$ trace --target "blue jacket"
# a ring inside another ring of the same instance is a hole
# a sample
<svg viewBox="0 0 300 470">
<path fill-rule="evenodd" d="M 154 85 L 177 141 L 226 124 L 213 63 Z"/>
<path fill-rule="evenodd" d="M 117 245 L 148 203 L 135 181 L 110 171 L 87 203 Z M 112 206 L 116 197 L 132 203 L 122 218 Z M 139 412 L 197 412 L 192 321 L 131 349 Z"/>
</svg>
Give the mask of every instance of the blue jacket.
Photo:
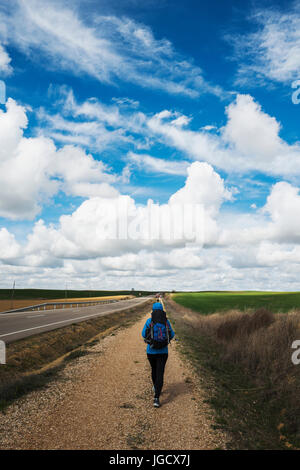
<svg viewBox="0 0 300 470">
<path fill-rule="evenodd" d="M 168 346 L 165 347 L 161 349 L 157 349 L 151 348 L 149 344 L 147 344 L 147 354 L 168 354 Z M 150 327 L 151 322 L 151 318 L 148 318 L 143 328 L 142 335 L 143 338 L 146 338 L 146 330 L 149 326 Z M 170 329 L 170 339 L 173 339 L 175 335 L 175 333 L 172 328 L 170 323 L 168 319 L 167 322 L 167 323 Z"/>
</svg>

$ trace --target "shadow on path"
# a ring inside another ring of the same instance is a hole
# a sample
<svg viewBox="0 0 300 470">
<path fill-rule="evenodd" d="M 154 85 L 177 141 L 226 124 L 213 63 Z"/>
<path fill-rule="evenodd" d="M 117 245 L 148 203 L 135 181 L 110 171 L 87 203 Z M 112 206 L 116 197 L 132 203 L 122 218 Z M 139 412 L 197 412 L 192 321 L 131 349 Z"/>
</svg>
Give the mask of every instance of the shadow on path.
<svg viewBox="0 0 300 470">
<path fill-rule="evenodd" d="M 190 393 L 190 390 L 187 383 L 183 382 L 176 382 L 178 383 L 173 383 L 165 388 L 163 389 L 162 394 L 161 405 L 166 404 L 171 402 L 178 396 L 185 395 Z"/>
</svg>

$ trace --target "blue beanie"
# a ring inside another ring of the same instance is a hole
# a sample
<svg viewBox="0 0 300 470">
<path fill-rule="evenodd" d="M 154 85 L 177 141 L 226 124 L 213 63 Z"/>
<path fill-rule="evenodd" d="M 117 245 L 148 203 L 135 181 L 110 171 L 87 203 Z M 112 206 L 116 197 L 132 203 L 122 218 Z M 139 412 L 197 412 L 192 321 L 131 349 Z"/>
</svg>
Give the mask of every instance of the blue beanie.
<svg viewBox="0 0 300 470">
<path fill-rule="evenodd" d="M 163 307 L 161 303 L 159 302 L 157 302 L 153 304 L 152 310 L 163 310 Z"/>
</svg>

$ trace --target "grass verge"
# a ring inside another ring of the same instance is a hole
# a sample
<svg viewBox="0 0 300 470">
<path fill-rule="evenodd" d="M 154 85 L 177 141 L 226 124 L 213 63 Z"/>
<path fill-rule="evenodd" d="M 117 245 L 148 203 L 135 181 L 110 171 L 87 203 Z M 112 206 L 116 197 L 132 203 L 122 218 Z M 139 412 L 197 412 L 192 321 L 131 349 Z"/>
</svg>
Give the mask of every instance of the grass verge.
<svg viewBox="0 0 300 470">
<path fill-rule="evenodd" d="M 215 427 L 224 430 L 228 438 L 227 449 L 294 449 L 300 447 L 300 366 L 293 365 L 291 361 L 291 344 L 296 339 L 300 339 L 300 317 L 296 313 L 289 315 L 273 315 L 264 309 L 254 315 L 236 312 L 203 316 L 182 307 L 171 300 L 167 300 L 166 307 L 180 341 L 182 354 L 192 363 L 207 394 L 207 400 L 215 413 Z"/>
<path fill-rule="evenodd" d="M 86 354 L 83 345 L 91 345 L 117 328 L 130 326 L 148 312 L 152 301 L 149 301 L 142 305 L 79 323 L 74 324 L 55 330 L 43 333 L 8 344 L 6 352 L 7 363 L 0 366 L 0 410 L 4 410 L 10 403 L 33 390 L 46 386 L 69 361 Z"/>
<path fill-rule="evenodd" d="M 237 292 L 206 292 L 180 293 L 172 294 L 172 298 L 178 303 L 186 308 L 190 308 L 204 315 L 210 314 L 216 312 L 227 311 L 233 309 L 237 309 L 242 311 L 251 309 L 256 310 L 262 307 L 266 308 L 275 313 L 280 312 L 287 312 L 295 308 L 300 308 L 300 292 L 259 292 L 239 291 Z"/>
</svg>

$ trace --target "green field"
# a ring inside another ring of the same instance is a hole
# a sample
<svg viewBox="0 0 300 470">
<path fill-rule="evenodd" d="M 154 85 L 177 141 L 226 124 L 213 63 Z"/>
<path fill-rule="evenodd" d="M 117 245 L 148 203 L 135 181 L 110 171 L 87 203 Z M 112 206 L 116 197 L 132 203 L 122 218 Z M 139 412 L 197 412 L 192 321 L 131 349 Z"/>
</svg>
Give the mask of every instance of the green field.
<svg viewBox="0 0 300 470">
<path fill-rule="evenodd" d="M 262 292 L 241 291 L 237 292 L 202 292 L 180 293 L 172 294 L 173 300 L 185 307 L 190 308 L 204 315 L 210 314 L 219 311 L 224 311 L 232 309 L 237 309 L 242 311 L 246 309 L 257 309 L 263 307 L 270 309 L 273 313 L 286 312 L 294 308 L 300 308 L 300 292 Z"/>
<path fill-rule="evenodd" d="M 133 295 L 138 296 L 139 294 L 144 295 L 151 295 L 151 292 L 126 290 L 122 291 L 115 291 L 93 290 L 69 290 L 35 289 L 15 289 L 13 293 L 11 289 L 0 289 L 0 300 L 4 300 L 11 299 L 12 295 L 13 294 L 13 298 L 17 300 L 36 299 L 46 300 L 49 299 L 74 298 L 93 297 L 97 297 L 117 295 Z"/>
</svg>

